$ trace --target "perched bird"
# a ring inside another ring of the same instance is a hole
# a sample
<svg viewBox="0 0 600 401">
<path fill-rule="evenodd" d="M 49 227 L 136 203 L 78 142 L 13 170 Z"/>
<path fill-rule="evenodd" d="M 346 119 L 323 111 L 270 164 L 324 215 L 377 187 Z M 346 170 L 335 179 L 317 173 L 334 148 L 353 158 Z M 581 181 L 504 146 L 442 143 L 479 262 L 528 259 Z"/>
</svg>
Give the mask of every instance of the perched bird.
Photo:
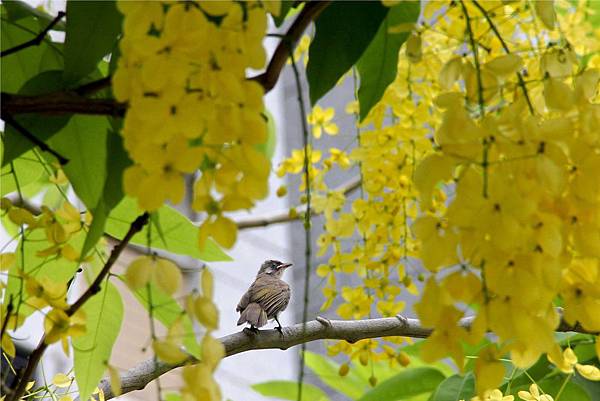
<svg viewBox="0 0 600 401">
<path fill-rule="evenodd" d="M 251 326 L 251 330 L 255 331 L 266 324 L 268 320 L 274 319 L 278 324 L 277 330 L 281 331 L 282 327 L 278 319 L 278 314 L 285 310 L 288 305 L 291 293 L 289 285 L 280 278 L 285 270 L 293 264 L 289 263 L 284 263 L 274 260 L 267 260 L 261 266 L 255 280 L 247 291 L 242 297 L 237 306 L 236 311 L 241 313 L 237 325 L 241 325 L 248 322 Z"/>
</svg>

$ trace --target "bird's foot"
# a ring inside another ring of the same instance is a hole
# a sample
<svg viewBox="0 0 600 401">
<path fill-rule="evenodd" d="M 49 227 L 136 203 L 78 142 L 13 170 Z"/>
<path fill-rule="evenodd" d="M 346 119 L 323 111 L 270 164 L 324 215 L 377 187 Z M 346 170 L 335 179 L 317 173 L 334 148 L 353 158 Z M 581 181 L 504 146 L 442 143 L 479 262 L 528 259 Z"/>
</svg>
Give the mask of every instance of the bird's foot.
<svg viewBox="0 0 600 401">
<path fill-rule="evenodd" d="M 279 335 L 283 335 L 282 328 L 282 326 L 280 325 L 276 327 L 275 326 L 275 330 L 276 330 L 281 334 Z"/>
<path fill-rule="evenodd" d="M 245 333 L 255 335 L 259 333 L 259 329 L 256 327 L 252 326 L 249 328 L 247 327 L 243 330 Z"/>
</svg>

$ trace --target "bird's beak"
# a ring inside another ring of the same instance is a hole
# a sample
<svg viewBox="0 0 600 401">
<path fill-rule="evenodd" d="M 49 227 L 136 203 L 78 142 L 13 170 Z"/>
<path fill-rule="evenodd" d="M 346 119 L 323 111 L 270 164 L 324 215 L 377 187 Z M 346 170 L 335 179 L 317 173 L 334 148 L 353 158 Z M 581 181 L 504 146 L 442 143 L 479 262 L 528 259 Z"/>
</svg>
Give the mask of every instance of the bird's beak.
<svg viewBox="0 0 600 401">
<path fill-rule="evenodd" d="M 293 265 L 292 263 L 285 263 L 287 264 L 283 264 L 279 267 L 281 268 L 285 268 L 289 267 Z"/>
</svg>

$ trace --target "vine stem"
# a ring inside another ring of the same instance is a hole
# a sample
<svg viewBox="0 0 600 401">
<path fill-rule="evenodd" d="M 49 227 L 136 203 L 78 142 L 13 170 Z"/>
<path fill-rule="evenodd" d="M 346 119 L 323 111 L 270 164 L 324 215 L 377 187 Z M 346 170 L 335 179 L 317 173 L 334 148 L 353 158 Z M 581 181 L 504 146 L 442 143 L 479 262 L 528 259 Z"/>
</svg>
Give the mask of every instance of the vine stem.
<svg viewBox="0 0 600 401">
<path fill-rule="evenodd" d="M 311 259 L 312 254 L 311 243 L 311 192 L 310 169 L 309 144 L 309 135 L 301 83 L 300 76 L 294 57 L 292 48 L 290 45 L 289 50 L 292 68 L 294 73 L 303 133 L 304 158 L 303 163 L 306 192 L 306 210 L 304 214 L 305 246 L 305 268 L 303 309 L 302 316 L 303 333 L 306 333 L 306 324 L 308 316 L 309 293 L 310 287 Z M 301 345 L 299 368 L 297 400 L 301 401 L 302 397 L 303 383 L 305 371 L 305 364 L 306 342 Z"/>
</svg>

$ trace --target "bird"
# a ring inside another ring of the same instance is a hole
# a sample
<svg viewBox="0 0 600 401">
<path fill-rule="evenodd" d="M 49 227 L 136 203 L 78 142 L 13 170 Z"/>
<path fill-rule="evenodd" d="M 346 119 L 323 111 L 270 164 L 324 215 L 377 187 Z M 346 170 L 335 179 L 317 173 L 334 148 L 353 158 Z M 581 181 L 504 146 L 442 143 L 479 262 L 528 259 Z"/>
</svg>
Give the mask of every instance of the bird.
<svg viewBox="0 0 600 401">
<path fill-rule="evenodd" d="M 247 291 L 241 298 L 236 308 L 240 315 L 237 326 L 247 323 L 251 325 L 250 330 L 257 332 L 259 327 L 263 326 L 270 320 L 275 320 L 279 326 L 276 329 L 281 333 L 282 327 L 278 319 L 278 315 L 287 308 L 291 295 L 290 286 L 280 278 L 285 270 L 293 264 L 285 263 L 275 260 L 266 260 L 261 266 L 255 279 Z"/>
</svg>

